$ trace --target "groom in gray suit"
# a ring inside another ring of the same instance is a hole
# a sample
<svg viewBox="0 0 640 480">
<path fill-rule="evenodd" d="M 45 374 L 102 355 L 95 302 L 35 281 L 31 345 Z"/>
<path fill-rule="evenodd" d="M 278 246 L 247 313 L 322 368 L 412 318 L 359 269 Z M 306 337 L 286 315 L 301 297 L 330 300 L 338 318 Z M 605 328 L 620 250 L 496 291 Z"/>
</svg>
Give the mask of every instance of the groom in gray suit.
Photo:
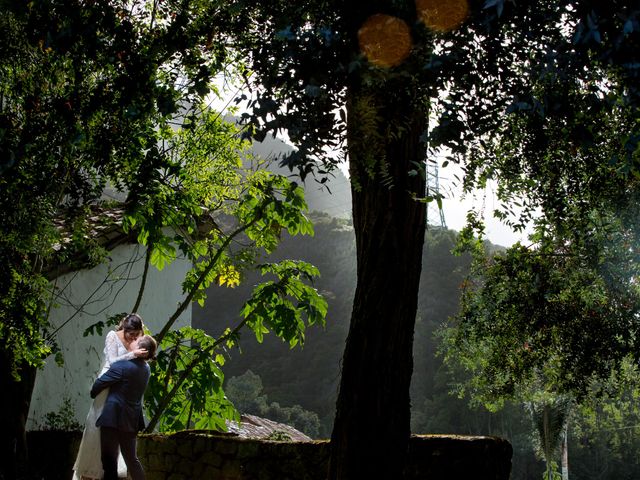
<svg viewBox="0 0 640 480">
<path fill-rule="evenodd" d="M 135 341 L 138 345 L 132 344 L 132 349 L 138 348 L 147 350 L 146 355 L 132 360 L 124 360 L 115 362 L 110 366 L 109 370 L 96 380 L 91 390 L 91 397 L 95 398 L 103 389 L 109 388 L 109 393 L 102 412 L 95 425 L 100 427 L 101 443 L 101 457 L 104 473 L 104 480 L 117 480 L 117 467 L 118 447 L 122 453 L 129 473 L 133 480 L 144 480 L 144 472 L 136 453 L 136 440 L 138 431 L 144 428 L 144 422 L 142 410 L 142 398 L 150 377 L 150 369 L 146 361 L 155 358 L 157 344 L 151 336 L 145 335 Z"/>
</svg>

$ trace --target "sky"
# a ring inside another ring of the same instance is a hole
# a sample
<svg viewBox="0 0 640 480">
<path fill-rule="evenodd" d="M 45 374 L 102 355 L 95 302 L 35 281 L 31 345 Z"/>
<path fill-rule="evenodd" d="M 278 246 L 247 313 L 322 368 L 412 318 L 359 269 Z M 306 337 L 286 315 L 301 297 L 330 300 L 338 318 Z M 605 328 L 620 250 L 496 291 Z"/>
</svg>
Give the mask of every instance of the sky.
<svg viewBox="0 0 640 480">
<path fill-rule="evenodd" d="M 456 184 L 455 175 L 462 177 L 462 168 L 450 162 L 446 167 L 439 170 L 440 191 L 444 194 L 443 209 L 446 223 L 448 228 L 459 231 L 465 226 L 467 212 L 471 209 L 475 209 L 484 212 L 485 226 L 485 233 L 488 239 L 494 244 L 507 247 L 519 241 L 526 245 L 530 230 L 521 233 L 515 232 L 508 226 L 493 217 L 492 213 L 499 205 L 495 192 L 496 187 L 495 183 L 491 183 L 483 190 L 477 190 L 471 195 L 463 196 L 461 187 Z M 514 206 L 514 211 L 518 211 Z"/>
<path fill-rule="evenodd" d="M 465 227 L 468 210 L 474 209 L 484 213 L 486 238 L 494 244 L 508 247 L 519 241 L 526 245 L 529 231 L 519 233 L 514 231 L 506 225 L 493 217 L 492 213 L 499 205 L 495 194 L 496 184 L 489 184 L 483 191 L 477 190 L 471 195 L 463 195 L 462 190 L 456 177 L 462 178 L 462 169 L 457 165 L 450 163 L 445 168 L 439 168 L 439 188 L 444 197 L 442 208 L 447 228 L 458 231 Z M 347 165 L 343 163 L 339 167 L 348 179 Z M 430 210 L 429 215 L 438 215 L 436 204 Z M 517 211 L 516 206 L 513 211 Z"/>
</svg>

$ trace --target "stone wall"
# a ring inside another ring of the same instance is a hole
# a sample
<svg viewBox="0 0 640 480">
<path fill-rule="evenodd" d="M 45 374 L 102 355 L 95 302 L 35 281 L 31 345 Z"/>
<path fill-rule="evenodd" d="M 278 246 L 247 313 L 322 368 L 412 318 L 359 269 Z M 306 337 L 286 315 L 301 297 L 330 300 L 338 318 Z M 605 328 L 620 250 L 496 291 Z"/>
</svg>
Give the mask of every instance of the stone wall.
<svg viewBox="0 0 640 480">
<path fill-rule="evenodd" d="M 329 441 L 297 442 L 281 442 L 238 438 L 230 435 L 191 431 L 169 435 L 140 435 L 138 443 L 139 456 L 145 468 L 147 480 L 321 480 L 325 480 L 329 448 Z M 427 479 L 431 480 L 465 478 L 477 480 L 508 480 L 510 472 L 512 448 L 507 441 L 493 437 L 476 437 L 427 435 L 413 437 L 411 441 L 407 480 Z M 29 432 L 31 462 L 35 478 L 50 480 L 67 480 L 71 478 L 71 469 L 81 435 L 65 432 Z"/>
</svg>

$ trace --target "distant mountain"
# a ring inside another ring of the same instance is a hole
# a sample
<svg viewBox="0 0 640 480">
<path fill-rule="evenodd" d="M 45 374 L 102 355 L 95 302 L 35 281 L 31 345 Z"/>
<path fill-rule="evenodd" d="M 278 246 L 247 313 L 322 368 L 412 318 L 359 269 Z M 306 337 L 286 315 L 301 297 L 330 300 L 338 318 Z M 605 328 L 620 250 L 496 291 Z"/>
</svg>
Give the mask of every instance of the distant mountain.
<svg viewBox="0 0 640 480">
<path fill-rule="evenodd" d="M 280 158 L 296 149 L 280 139 L 268 136 L 261 142 L 252 142 L 252 150 L 254 154 L 270 162 L 268 168 L 272 172 L 286 176 L 302 185 L 305 190 L 305 196 L 310 211 L 322 212 L 337 218 L 351 218 L 351 193 L 349 180 L 339 168 L 327 174 L 326 183 L 320 183 L 321 178 L 315 178 L 309 175 L 303 184 L 295 171 L 290 171 L 287 167 L 279 166 Z M 226 116 L 226 120 L 233 121 L 234 117 Z"/>
</svg>

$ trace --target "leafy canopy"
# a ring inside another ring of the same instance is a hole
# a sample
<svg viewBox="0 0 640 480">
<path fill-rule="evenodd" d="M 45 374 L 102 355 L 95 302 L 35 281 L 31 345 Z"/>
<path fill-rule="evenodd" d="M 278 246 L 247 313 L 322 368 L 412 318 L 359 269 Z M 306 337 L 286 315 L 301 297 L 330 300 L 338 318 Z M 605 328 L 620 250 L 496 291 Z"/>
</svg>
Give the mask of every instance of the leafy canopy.
<svg viewBox="0 0 640 480">
<path fill-rule="evenodd" d="M 477 255 L 475 270 L 465 289 L 462 309 L 448 334 L 447 358 L 454 364 L 458 354 L 462 365 L 473 374 L 466 388 L 487 403 L 512 395 L 527 399 L 529 385 L 541 383 L 543 391 L 559 394 L 586 395 L 593 381 L 620 369 L 628 355 L 637 358 L 638 318 L 638 204 L 638 75 L 639 11 L 624 2 L 614 2 L 606 6 L 572 1 L 544 2 L 520 8 L 504 3 L 501 30 L 478 38 L 462 66 L 475 62 L 468 78 L 474 89 L 466 91 L 454 82 L 441 108 L 451 119 L 448 129 L 437 128 L 434 133 L 452 150 L 452 160 L 464 162 L 466 188 L 483 186 L 493 179 L 499 180 L 497 192 L 501 203 L 494 214 L 518 229 L 533 221 L 534 230 L 529 247 L 516 244 L 501 255 L 486 259 L 480 241 L 473 241 L 473 231 L 482 233 L 481 218 L 476 214 L 462 237 Z M 505 109 L 499 114 L 476 106 L 496 101 Z M 526 54 L 517 48 L 522 41 L 532 47 Z"/>
<path fill-rule="evenodd" d="M 234 13 L 229 2 L 201 1 L 132 2 L 57 0 L 36 0 L 28 3 L 2 2 L 0 20 L 0 213 L 3 233 L 0 239 L 0 344 L 15 378 L 19 379 L 22 367 L 39 367 L 55 346 L 55 331 L 47 321 L 52 286 L 47 282 L 51 264 L 81 258 L 76 267 L 90 267 L 105 259 L 105 252 L 92 238 L 86 217 L 97 210 L 115 207 L 100 198 L 108 186 L 124 201 L 123 230 L 147 249 L 146 266 L 134 312 L 143 301 L 149 265 L 161 270 L 180 256 L 194 262 L 183 283 L 184 298 L 157 336 L 163 349 L 154 375 L 151 408 L 155 424 L 164 412 L 162 429 L 175 429 L 191 424 L 220 427 L 234 412 L 221 390 L 223 351 L 238 342 L 238 328 L 215 340 L 191 328 L 171 333 L 171 327 L 192 301 L 204 302 L 206 288 L 214 281 L 233 288 L 263 252 L 270 252 L 277 246 L 281 232 L 312 234 L 312 225 L 305 215 L 306 205 L 301 187 L 283 177 L 253 168 L 239 131 L 202 105 L 215 75 L 243 69 L 241 64 L 231 67 L 234 58 L 219 27 Z M 253 326 L 259 336 L 268 328 L 293 345 L 304 342 L 304 326 L 323 322 L 327 305 L 308 283 L 319 272 L 309 265 L 291 262 L 263 267 L 264 272 L 276 276 L 252 297 L 252 308 L 243 325 Z M 100 331 L 105 322 L 98 322 L 87 331 Z M 283 317 L 275 317 L 270 308 L 277 308 Z"/>
</svg>

